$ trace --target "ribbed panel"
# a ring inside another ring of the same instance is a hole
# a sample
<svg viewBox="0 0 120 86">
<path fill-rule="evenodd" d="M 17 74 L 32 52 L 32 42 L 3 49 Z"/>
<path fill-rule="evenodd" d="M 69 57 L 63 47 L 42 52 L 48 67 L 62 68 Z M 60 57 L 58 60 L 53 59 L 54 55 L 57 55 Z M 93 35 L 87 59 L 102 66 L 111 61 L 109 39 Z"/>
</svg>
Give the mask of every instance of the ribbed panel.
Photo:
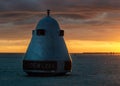
<svg viewBox="0 0 120 86">
<path fill-rule="evenodd" d="M 30 61 L 24 60 L 23 63 L 23 69 L 26 70 L 39 70 L 46 71 L 50 71 L 55 70 L 53 71 L 57 70 L 57 62 L 55 61 Z"/>
</svg>

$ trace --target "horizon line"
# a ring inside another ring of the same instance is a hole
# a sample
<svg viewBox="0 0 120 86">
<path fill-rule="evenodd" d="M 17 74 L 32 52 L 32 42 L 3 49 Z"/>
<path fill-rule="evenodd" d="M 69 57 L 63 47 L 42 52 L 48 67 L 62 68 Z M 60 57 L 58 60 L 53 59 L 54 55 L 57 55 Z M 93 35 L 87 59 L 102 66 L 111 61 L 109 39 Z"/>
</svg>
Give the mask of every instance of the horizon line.
<svg viewBox="0 0 120 86">
<path fill-rule="evenodd" d="M 120 54 L 120 52 L 70 52 L 72 53 L 68 53 L 71 54 Z M 0 54 L 25 54 L 27 52 L 0 52 Z"/>
</svg>

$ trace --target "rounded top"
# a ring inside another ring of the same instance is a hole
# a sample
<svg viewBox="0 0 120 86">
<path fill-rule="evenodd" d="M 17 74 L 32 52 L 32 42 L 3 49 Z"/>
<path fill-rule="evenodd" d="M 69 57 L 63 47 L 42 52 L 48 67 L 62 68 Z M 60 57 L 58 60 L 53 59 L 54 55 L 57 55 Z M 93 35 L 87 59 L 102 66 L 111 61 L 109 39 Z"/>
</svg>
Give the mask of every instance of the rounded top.
<svg viewBox="0 0 120 86">
<path fill-rule="evenodd" d="M 47 16 L 41 19 L 38 23 L 36 29 L 48 29 L 46 28 L 53 29 L 51 28 L 59 29 L 59 25 L 57 21 L 53 18 L 50 16 L 50 10 L 47 10 Z"/>
</svg>

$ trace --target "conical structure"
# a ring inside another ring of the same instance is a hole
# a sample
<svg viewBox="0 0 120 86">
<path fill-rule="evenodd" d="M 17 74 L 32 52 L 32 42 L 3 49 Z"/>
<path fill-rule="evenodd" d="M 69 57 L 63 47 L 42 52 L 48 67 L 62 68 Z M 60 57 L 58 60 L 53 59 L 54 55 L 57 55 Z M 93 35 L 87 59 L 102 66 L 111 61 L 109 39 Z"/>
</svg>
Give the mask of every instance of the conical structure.
<svg viewBox="0 0 120 86">
<path fill-rule="evenodd" d="M 47 12 L 47 16 L 40 20 L 37 25 L 35 30 L 33 30 L 32 34 L 32 38 L 23 60 L 23 69 L 26 73 L 30 74 L 31 73 L 48 73 L 57 74 L 64 73 L 64 74 L 71 71 L 71 69 L 72 61 L 67 49 L 63 38 L 64 34 L 64 30 L 60 30 L 59 24 L 58 24 L 56 20 L 51 17 L 50 14 L 49 9 Z"/>
</svg>

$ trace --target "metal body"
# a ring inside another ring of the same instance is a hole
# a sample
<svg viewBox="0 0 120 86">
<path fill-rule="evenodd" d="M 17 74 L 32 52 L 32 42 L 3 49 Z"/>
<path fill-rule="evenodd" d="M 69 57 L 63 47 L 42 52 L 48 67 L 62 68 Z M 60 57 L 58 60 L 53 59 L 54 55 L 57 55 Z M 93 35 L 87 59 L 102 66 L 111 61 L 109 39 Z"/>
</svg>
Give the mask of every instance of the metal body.
<svg viewBox="0 0 120 86">
<path fill-rule="evenodd" d="M 67 49 L 63 38 L 64 32 L 63 30 L 60 30 L 60 28 L 56 20 L 54 19 L 48 14 L 49 15 L 45 17 L 39 21 L 35 30 L 33 30 L 32 34 L 32 38 L 30 43 L 23 60 L 23 70 L 27 73 L 48 73 L 57 74 L 71 72 L 72 61 Z"/>
</svg>

